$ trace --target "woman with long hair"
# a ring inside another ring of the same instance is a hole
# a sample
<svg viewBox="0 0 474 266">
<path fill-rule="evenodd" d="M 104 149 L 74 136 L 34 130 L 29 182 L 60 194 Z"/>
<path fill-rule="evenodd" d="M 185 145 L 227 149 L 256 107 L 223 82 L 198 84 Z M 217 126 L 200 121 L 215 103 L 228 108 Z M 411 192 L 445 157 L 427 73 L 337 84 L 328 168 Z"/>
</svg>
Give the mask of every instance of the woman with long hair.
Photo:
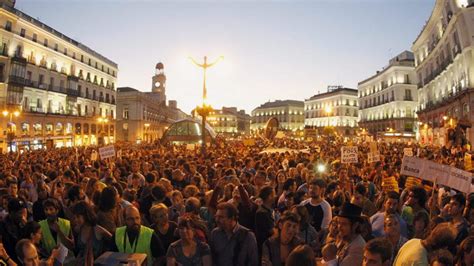
<svg viewBox="0 0 474 266">
<path fill-rule="evenodd" d="M 263 243 L 261 265 L 266 266 L 272 265 L 273 266 L 283 266 L 288 256 L 295 247 L 303 243 L 301 239 L 298 236 L 299 228 L 299 224 L 300 220 L 298 215 L 287 210 L 282 216 L 278 222 L 278 234 L 273 236 L 268 239 Z"/>
<path fill-rule="evenodd" d="M 76 241 L 76 258 L 85 265 L 92 265 L 94 259 L 101 255 L 105 249 L 104 243 L 110 240 L 112 236 L 112 234 L 98 224 L 97 216 L 93 209 L 94 208 L 85 201 L 81 201 L 72 206 L 73 221 L 74 227 L 74 234 Z"/>
<path fill-rule="evenodd" d="M 173 243 L 169 246 L 166 257 L 167 257 L 167 266 L 177 266 L 175 265 L 190 266 L 198 265 L 207 266 L 211 266 L 212 262 L 210 248 L 206 243 L 200 241 L 195 238 L 195 227 L 194 223 L 190 217 L 185 216 L 181 218 L 178 223 L 178 229 L 180 240 Z"/>
<path fill-rule="evenodd" d="M 178 239 L 175 234 L 175 232 L 178 226 L 175 222 L 169 220 L 168 216 L 169 212 L 168 208 L 164 203 L 159 203 L 152 206 L 149 211 L 152 223 L 150 227 L 153 229 L 162 242 L 164 249 L 167 250 L 170 245 Z"/>
<path fill-rule="evenodd" d="M 123 216 L 123 211 L 120 204 L 118 204 L 118 193 L 115 187 L 107 187 L 102 190 L 100 197 L 98 208 L 97 217 L 98 215 L 99 224 L 111 233 L 114 233 L 117 227 L 124 225 Z"/>
</svg>

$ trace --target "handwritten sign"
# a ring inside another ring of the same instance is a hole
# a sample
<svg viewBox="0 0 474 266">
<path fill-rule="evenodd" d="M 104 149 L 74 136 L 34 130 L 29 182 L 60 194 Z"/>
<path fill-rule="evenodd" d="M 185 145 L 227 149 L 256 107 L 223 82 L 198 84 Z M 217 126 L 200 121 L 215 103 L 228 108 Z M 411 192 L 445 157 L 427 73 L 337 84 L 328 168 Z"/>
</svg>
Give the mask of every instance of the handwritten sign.
<svg viewBox="0 0 474 266">
<path fill-rule="evenodd" d="M 451 167 L 451 172 L 446 185 L 457 190 L 467 193 L 469 193 L 471 188 L 473 176 L 472 173 L 464 171 L 460 169 L 453 167 Z"/>
<path fill-rule="evenodd" d="M 413 152 L 412 148 L 404 148 L 404 156 L 412 157 L 413 156 Z"/>
<path fill-rule="evenodd" d="M 422 173 L 419 177 L 425 180 L 426 180 L 433 182 L 436 180 L 437 184 L 447 185 L 447 180 L 449 179 L 450 171 L 450 166 L 439 164 L 431 161 L 423 160 L 424 167 Z"/>
<path fill-rule="evenodd" d="M 424 167 L 424 160 L 421 159 L 416 157 L 409 157 L 405 156 L 402 161 L 401 172 L 399 172 L 403 175 L 413 176 L 416 177 L 420 177 Z"/>
<path fill-rule="evenodd" d="M 358 147 L 354 146 L 343 146 L 345 147 L 341 147 L 341 162 L 344 163 L 357 163 L 358 161 Z"/>
<path fill-rule="evenodd" d="M 369 152 L 368 155 L 368 162 L 371 163 L 380 161 L 380 153 L 376 152 Z"/>
<path fill-rule="evenodd" d="M 115 157 L 115 147 L 112 145 L 108 145 L 110 146 L 107 146 L 99 148 L 99 154 L 101 159 L 103 160 L 109 158 Z"/>
</svg>

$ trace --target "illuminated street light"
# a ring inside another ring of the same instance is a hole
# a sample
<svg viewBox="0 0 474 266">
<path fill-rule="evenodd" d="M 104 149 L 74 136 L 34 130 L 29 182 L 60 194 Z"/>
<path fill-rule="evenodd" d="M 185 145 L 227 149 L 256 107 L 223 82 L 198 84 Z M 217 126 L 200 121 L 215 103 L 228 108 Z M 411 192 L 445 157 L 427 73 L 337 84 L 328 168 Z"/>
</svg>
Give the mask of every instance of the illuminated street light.
<svg viewBox="0 0 474 266">
<path fill-rule="evenodd" d="M 202 102 L 202 106 L 197 106 L 196 111 L 202 118 L 202 123 L 201 128 L 202 126 L 201 135 L 202 136 L 201 143 L 201 151 L 203 156 L 205 156 L 206 152 L 206 142 L 205 137 L 206 129 L 205 127 L 206 119 L 209 114 L 212 110 L 211 106 L 206 104 L 207 99 L 206 76 L 206 72 L 207 68 L 211 67 L 224 58 L 221 55 L 217 60 L 212 63 L 208 64 L 207 61 L 207 56 L 204 56 L 204 63 L 202 64 L 197 63 L 192 57 L 189 57 L 193 64 L 203 69 L 203 89 Z"/>
</svg>

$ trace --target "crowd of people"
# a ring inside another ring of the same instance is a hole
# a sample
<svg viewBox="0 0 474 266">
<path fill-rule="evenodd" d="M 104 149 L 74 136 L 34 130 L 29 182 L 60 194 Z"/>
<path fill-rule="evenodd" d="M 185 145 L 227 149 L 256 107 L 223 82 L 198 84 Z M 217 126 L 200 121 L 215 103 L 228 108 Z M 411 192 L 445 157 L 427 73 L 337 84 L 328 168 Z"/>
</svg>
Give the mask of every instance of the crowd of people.
<svg viewBox="0 0 474 266">
<path fill-rule="evenodd" d="M 363 265 L 462 265 L 474 265 L 474 196 L 400 174 L 404 148 L 411 147 L 415 156 L 464 169 L 467 149 L 462 147 L 422 147 L 415 144 L 377 142 L 346 143 L 341 139 L 305 141 L 283 138 L 271 143 L 274 148 L 290 148 L 298 152 L 265 152 L 266 144 L 258 140 L 251 147 L 238 140 L 219 140 L 208 148 L 204 157 L 199 150 L 192 150 L 185 146 L 164 146 L 160 144 L 116 145 L 121 154 L 113 158 L 91 160 L 94 148 L 67 148 L 0 154 L 0 263 L 8 265 L 90 265 L 107 251 L 135 254 L 146 254 L 146 265 L 159 265 L 277 266 L 336 265 L 342 266 Z M 341 146 L 358 146 L 358 163 L 341 163 Z M 380 155 L 380 161 L 368 163 L 367 154 L 375 145 Z M 384 180 L 394 177 L 399 186 L 384 186 Z"/>
</svg>

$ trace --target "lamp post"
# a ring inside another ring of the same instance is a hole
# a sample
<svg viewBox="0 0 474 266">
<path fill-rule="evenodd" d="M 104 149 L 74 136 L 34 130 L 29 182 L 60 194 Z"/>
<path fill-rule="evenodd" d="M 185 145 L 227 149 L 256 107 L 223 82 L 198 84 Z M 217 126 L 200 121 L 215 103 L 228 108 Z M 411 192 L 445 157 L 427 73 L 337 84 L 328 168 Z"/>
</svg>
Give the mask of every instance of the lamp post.
<svg viewBox="0 0 474 266">
<path fill-rule="evenodd" d="M 9 121 L 7 127 L 8 131 L 7 132 L 7 139 L 10 150 L 11 153 L 12 151 L 12 147 L 13 141 L 15 137 L 16 125 L 14 127 L 13 123 L 12 125 L 13 117 L 17 117 L 20 115 L 20 111 L 17 110 L 13 111 L 4 110 L 2 113 L 4 117 L 9 117 Z"/>
<path fill-rule="evenodd" d="M 100 125 L 101 123 L 101 132 L 99 132 L 98 145 L 100 146 L 104 144 L 104 136 L 102 136 L 104 131 L 104 128 L 105 124 L 109 122 L 108 118 L 104 117 L 99 117 L 97 120 Z"/>
<path fill-rule="evenodd" d="M 150 127 L 150 123 L 145 123 L 144 125 L 145 131 L 144 138 L 146 143 L 148 143 L 148 128 Z"/>
<path fill-rule="evenodd" d="M 207 56 L 204 56 L 204 62 L 201 64 L 197 63 L 193 58 L 189 57 L 193 64 L 203 69 L 203 87 L 202 106 L 197 106 L 196 111 L 202 118 L 201 131 L 201 152 L 204 157 L 206 154 L 206 129 L 205 127 L 206 119 L 209 114 L 212 110 L 211 106 L 206 104 L 207 97 L 206 78 L 206 72 L 207 68 L 211 67 L 224 58 L 221 56 L 215 61 L 211 63 L 207 63 Z"/>
</svg>

